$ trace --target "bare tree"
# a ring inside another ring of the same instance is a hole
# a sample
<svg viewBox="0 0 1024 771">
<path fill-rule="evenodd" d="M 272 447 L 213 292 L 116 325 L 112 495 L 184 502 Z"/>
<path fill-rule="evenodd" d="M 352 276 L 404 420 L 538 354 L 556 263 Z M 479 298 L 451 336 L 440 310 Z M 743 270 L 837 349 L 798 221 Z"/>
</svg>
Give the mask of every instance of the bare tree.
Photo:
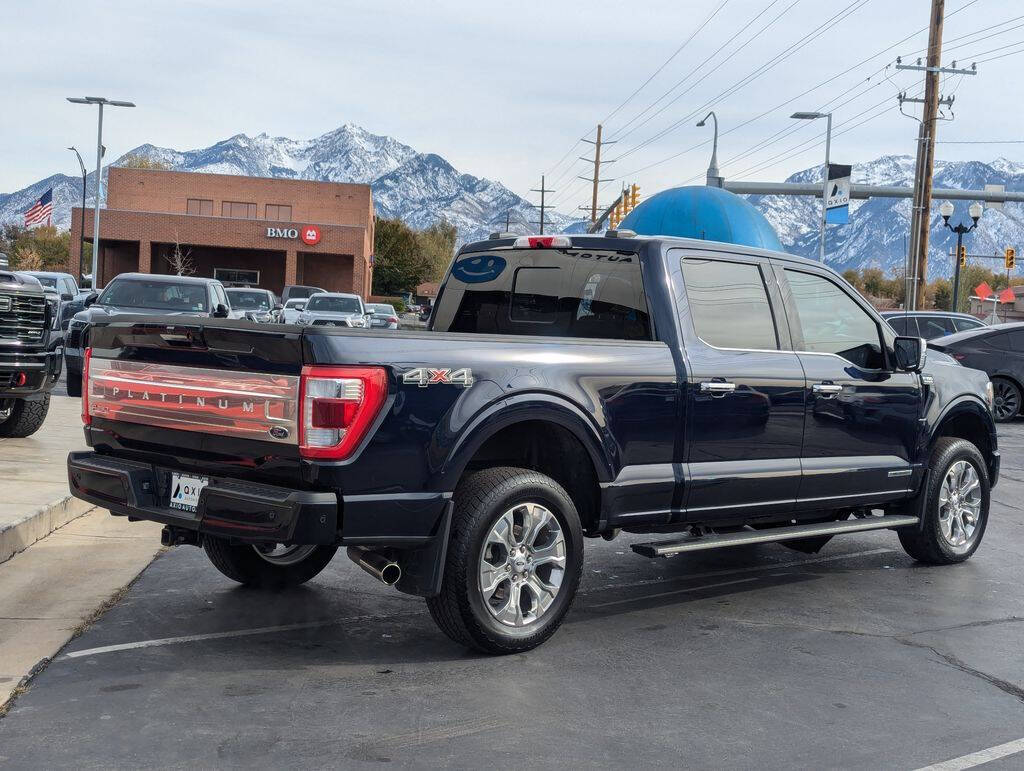
<svg viewBox="0 0 1024 771">
<path fill-rule="evenodd" d="M 191 256 L 193 250 L 189 249 L 182 250 L 177 231 L 175 233 L 175 242 L 173 247 L 169 254 L 165 256 L 172 270 L 179 276 L 187 276 L 195 274 L 195 263 Z"/>
</svg>

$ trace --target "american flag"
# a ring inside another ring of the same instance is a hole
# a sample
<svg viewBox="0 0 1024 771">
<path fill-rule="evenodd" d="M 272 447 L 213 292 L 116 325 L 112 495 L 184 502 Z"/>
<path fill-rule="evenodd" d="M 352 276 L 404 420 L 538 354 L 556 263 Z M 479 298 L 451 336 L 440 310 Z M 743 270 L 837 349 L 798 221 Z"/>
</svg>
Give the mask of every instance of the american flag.
<svg viewBox="0 0 1024 771">
<path fill-rule="evenodd" d="M 49 226 L 53 208 L 52 197 L 52 187 L 42 195 L 24 215 L 24 226 L 28 228 L 44 222 Z"/>
</svg>

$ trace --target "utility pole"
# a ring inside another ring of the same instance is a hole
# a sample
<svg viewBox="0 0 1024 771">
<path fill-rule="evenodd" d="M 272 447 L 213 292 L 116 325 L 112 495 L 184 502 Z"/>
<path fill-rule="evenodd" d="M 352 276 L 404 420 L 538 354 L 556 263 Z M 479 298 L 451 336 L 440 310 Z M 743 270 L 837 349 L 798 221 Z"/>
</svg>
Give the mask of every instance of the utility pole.
<svg viewBox="0 0 1024 771">
<path fill-rule="evenodd" d="M 586 161 L 593 161 L 594 169 L 592 179 L 592 202 L 590 207 L 591 225 L 595 224 L 597 220 L 598 196 L 598 186 L 600 182 L 609 181 L 600 179 L 600 170 L 602 162 L 601 155 L 602 144 L 615 144 L 614 140 L 602 142 L 602 125 L 598 123 L 596 133 L 596 141 L 592 141 L 587 139 L 582 139 L 581 141 L 594 145 L 595 149 L 593 160 L 582 155 L 580 159 Z M 580 176 L 579 179 L 589 180 L 592 178 Z M 587 207 L 580 206 L 580 210 L 586 211 Z M 603 163 L 611 163 L 615 160 L 608 160 Z"/>
<path fill-rule="evenodd" d="M 539 232 L 542 236 L 544 233 L 545 213 L 546 207 L 545 198 L 546 194 L 555 192 L 554 190 L 546 188 L 544 175 L 542 175 L 541 187 L 538 189 L 531 189 L 531 192 L 539 192 L 541 196 L 540 208 L 540 217 L 539 224 L 540 228 Z"/>
</svg>

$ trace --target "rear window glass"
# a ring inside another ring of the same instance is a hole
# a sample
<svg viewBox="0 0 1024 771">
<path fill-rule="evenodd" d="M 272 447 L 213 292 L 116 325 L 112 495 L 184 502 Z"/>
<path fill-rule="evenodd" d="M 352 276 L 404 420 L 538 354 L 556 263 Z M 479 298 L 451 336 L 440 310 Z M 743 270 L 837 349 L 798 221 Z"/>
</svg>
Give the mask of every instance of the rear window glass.
<svg viewBox="0 0 1024 771">
<path fill-rule="evenodd" d="M 438 331 L 639 340 L 652 340 L 651 323 L 637 255 L 604 251 L 502 250 L 461 256 L 454 264 L 435 311 L 433 328 Z"/>
<path fill-rule="evenodd" d="M 967 319 L 954 318 L 953 321 L 955 327 L 957 331 L 961 331 L 978 328 L 984 326 L 980 321 L 969 320 Z"/>
<path fill-rule="evenodd" d="M 244 310 L 268 310 L 271 308 L 270 299 L 266 292 L 234 289 L 227 289 L 226 292 L 231 304 L 232 308 Z"/>
<path fill-rule="evenodd" d="M 359 299 L 355 297 L 313 296 L 308 302 L 306 306 L 307 311 L 343 313 L 362 313 L 362 307 Z"/>
<path fill-rule="evenodd" d="M 98 299 L 99 304 L 112 306 L 169 310 L 206 312 L 208 307 L 206 285 L 195 283 L 176 283 L 158 280 L 116 278 L 104 291 Z"/>
</svg>

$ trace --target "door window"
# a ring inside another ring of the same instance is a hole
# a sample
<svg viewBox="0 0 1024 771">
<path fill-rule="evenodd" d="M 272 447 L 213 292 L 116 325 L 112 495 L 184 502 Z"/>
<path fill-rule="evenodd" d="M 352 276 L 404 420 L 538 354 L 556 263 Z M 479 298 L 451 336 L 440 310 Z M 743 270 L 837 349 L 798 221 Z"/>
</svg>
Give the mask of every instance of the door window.
<svg viewBox="0 0 1024 771">
<path fill-rule="evenodd" d="M 951 320 L 947 317 L 922 316 L 917 319 L 920 330 L 920 336 L 926 339 L 933 339 L 950 334 L 954 331 Z"/>
<path fill-rule="evenodd" d="M 905 316 L 891 316 L 886 319 L 888 323 L 898 335 L 905 336 L 919 337 L 920 335 L 918 328 L 916 318 Z"/>
<path fill-rule="evenodd" d="M 952 320 L 957 331 L 963 331 L 971 329 L 975 329 L 984 326 L 981 322 L 973 320 L 956 318 Z"/>
<path fill-rule="evenodd" d="M 762 274 L 759 265 L 706 259 L 683 258 L 681 265 L 691 316 L 696 333 L 705 342 L 715 347 L 751 350 L 777 350 L 779 346 L 775 323 Z"/>
<path fill-rule="evenodd" d="M 836 284 L 822 276 L 789 269 L 785 269 L 802 332 L 802 351 L 835 354 L 863 368 L 881 369 L 884 364 L 878 325 L 873 317 Z"/>
</svg>

